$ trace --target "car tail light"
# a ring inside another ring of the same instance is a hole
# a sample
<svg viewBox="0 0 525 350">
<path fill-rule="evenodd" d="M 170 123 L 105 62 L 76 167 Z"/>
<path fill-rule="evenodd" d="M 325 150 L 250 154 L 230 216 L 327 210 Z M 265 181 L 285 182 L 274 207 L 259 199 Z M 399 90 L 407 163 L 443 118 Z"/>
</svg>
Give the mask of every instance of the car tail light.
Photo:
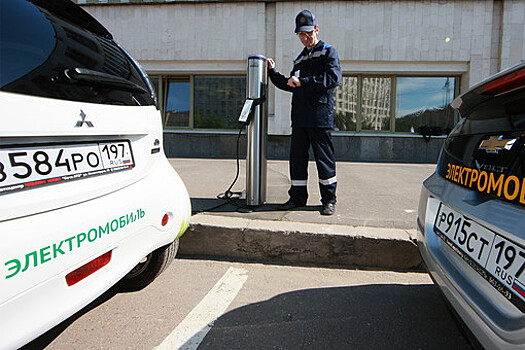
<svg viewBox="0 0 525 350">
<path fill-rule="evenodd" d="M 480 87 L 484 93 L 497 95 L 506 92 L 525 86 L 525 67 L 509 74 L 503 76 Z"/>
<path fill-rule="evenodd" d="M 166 226 L 168 224 L 169 220 L 169 215 L 167 214 L 166 213 L 163 217 L 161 222 L 162 226 Z"/>
<path fill-rule="evenodd" d="M 425 233 L 425 229 L 424 225 L 423 225 L 420 217 L 418 217 L 417 220 L 417 224 L 420 230 L 424 237 Z"/>
<path fill-rule="evenodd" d="M 67 286 L 71 286 L 77 283 L 92 274 L 106 265 L 110 262 L 112 254 L 112 250 L 106 253 L 91 261 L 70 273 L 66 277 Z"/>
</svg>

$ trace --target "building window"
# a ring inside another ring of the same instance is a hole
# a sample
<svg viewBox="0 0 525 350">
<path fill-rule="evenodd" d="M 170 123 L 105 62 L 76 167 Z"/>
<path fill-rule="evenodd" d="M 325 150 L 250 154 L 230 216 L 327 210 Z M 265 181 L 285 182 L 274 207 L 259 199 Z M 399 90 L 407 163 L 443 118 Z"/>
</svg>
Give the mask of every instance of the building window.
<svg viewBox="0 0 525 350">
<path fill-rule="evenodd" d="M 456 116 L 450 104 L 458 92 L 459 77 L 448 76 L 441 77 L 374 76 L 358 75 L 360 76 L 344 76 L 342 83 L 336 90 L 335 99 L 335 122 L 335 131 L 381 132 L 420 133 L 429 131 L 441 133 L 448 133 L 453 127 L 456 122 Z"/>
<path fill-rule="evenodd" d="M 395 123 L 397 132 L 419 132 L 423 127 L 439 128 L 445 133 L 449 133 L 455 123 L 455 117 L 454 112 L 450 105 L 455 95 L 455 88 L 456 82 L 453 77 L 398 77 L 397 82 L 396 105 L 396 118 Z"/>
<path fill-rule="evenodd" d="M 166 88 L 166 99 L 164 117 L 164 128 L 170 128 L 191 127 L 190 110 L 191 94 L 190 78 L 172 78 L 167 79 Z"/>
<path fill-rule="evenodd" d="M 238 129 L 239 125 L 237 119 L 245 99 L 246 80 L 245 76 L 208 76 L 194 75 L 192 76 L 150 76 L 156 90 L 163 117 L 164 129 L 180 129 L 184 128 L 199 129 Z"/>
<path fill-rule="evenodd" d="M 374 77 L 364 77 L 361 92 L 362 97 L 361 110 L 361 130 L 372 131 L 390 131 L 391 121 L 391 100 L 392 78 Z"/>
<path fill-rule="evenodd" d="M 209 129 L 239 129 L 238 117 L 243 105 L 245 98 L 246 78 L 243 76 L 194 76 L 194 128 Z"/>
<path fill-rule="evenodd" d="M 355 75 L 343 77 L 342 84 L 335 90 L 334 121 L 334 129 L 341 132 L 416 133 L 448 133 L 457 121 L 457 117 L 450 104 L 458 93 L 459 77 L 451 76 L 436 77 Z M 191 76 L 150 76 L 156 90 L 163 117 L 164 129 L 179 129 L 184 128 L 221 130 L 238 129 L 239 125 L 237 119 L 245 99 L 246 76 L 193 75 Z"/>
<path fill-rule="evenodd" d="M 357 131 L 357 126 L 358 84 L 358 77 L 343 77 L 341 86 L 336 89 L 336 101 L 334 115 L 335 129 L 341 131 Z"/>
</svg>

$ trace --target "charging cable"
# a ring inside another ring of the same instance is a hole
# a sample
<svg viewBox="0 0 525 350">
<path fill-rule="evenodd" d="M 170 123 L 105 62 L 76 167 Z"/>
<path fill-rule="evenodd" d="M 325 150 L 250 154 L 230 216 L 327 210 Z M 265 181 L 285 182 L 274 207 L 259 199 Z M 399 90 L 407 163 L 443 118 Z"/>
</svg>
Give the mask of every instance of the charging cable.
<svg viewBox="0 0 525 350">
<path fill-rule="evenodd" d="M 247 98 L 243 106 L 239 120 L 241 124 L 237 138 L 236 153 L 236 175 L 234 180 L 226 191 L 217 195 L 217 198 L 226 202 L 210 208 L 192 212 L 193 215 L 198 213 L 210 211 L 221 207 L 227 204 L 231 204 L 239 209 L 237 210 L 245 213 L 254 211 L 253 208 L 239 204 L 237 200 L 241 198 L 242 192 L 232 192 L 231 190 L 237 181 L 240 173 L 240 156 L 239 152 L 240 144 L 240 138 L 243 130 L 250 122 L 256 106 L 266 102 L 266 97 L 264 96 L 260 98 Z"/>
<path fill-rule="evenodd" d="M 235 192 L 231 190 L 237 181 L 239 177 L 240 171 L 240 156 L 239 152 L 240 146 L 240 139 L 243 131 L 246 125 L 243 123 L 240 129 L 237 137 L 236 150 L 236 173 L 235 177 L 233 181 L 226 191 L 217 195 L 216 199 L 224 200 L 224 202 L 220 204 L 213 207 L 192 212 L 192 216 L 193 215 L 203 212 L 208 212 L 219 208 L 227 204 L 231 204 L 244 212 L 250 212 L 254 210 L 246 206 L 241 205 L 236 201 L 241 198 L 242 192 Z"/>
</svg>

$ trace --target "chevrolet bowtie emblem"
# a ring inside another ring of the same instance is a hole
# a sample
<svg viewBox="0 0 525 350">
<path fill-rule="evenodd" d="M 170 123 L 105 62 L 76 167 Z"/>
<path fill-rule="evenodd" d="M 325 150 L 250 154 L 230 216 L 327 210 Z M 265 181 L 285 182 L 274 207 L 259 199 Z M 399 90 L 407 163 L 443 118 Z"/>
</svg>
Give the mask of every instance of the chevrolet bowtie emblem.
<svg viewBox="0 0 525 350">
<path fill-rule="evenodd" d="M 478 148 L 481 150 L 486 150 L 487 153 L 497 153 L 501 150 L 510 150 L 514 144 L 517 139 L 503 139 L 503 136 L 492 136 L 487 140 L 483 140 Z"/>
<path fill-rule="evenodd" d="M 85 123 L 87 127 L 94 127 L 94 124 L 93 126 L 92 122 L 86 120 L 86 114 L 81 110 L 80 109 L 80 114 L 81 120 L 77 121 L 75 127 L 82 127 Z"/>
</svg>

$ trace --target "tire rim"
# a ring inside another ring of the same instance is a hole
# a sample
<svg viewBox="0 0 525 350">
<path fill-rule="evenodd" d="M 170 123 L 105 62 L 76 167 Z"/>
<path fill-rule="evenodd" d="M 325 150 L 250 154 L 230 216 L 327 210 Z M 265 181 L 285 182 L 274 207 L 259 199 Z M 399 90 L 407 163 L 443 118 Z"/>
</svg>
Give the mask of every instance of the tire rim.
<svg viewBox="0 0 525 350">
<path fill-rule="evenodd" d="M 151 255 L 153 254 L 149 254 L 149 255 L 142 259 L 125 277 L 127 279 L 135 278 L 136 277 L 143 273 L 147 268 L 148 267 L 151 260 Z"/>
</svg>

